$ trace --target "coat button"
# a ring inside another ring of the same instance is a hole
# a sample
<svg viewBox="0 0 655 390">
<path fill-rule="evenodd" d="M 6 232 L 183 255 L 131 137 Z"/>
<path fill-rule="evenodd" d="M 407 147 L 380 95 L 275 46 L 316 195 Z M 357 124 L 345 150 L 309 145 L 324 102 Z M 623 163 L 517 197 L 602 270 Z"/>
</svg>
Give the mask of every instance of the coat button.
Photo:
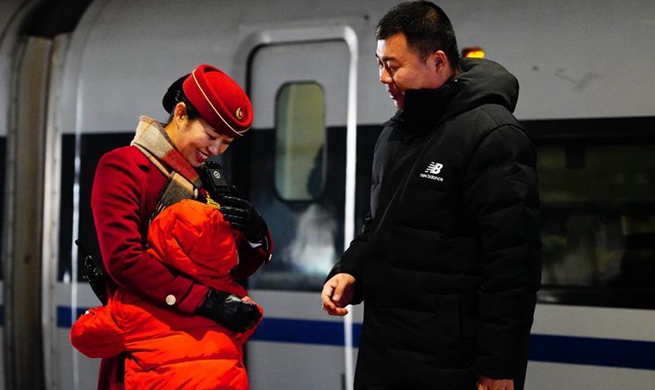
<svg viewBox="0 0 655 390">
<path fill-rule="evenodd" d="M 165 299 L 167 305 L 172 306 L 176 303 L 176 299 L 174 295 L 167 295 Z"/>
</svg>

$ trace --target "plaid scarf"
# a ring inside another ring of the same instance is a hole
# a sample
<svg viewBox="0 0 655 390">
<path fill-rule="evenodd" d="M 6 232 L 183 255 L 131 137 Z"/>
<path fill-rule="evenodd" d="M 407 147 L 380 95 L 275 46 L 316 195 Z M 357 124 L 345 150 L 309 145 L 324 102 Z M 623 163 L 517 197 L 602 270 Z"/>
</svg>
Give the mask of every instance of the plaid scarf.
<svg viewBox="0 0 655 390">
<path fill-rule="evenodd" d="M 131 144 L 136 147 L 147 156 L 150 160 L 169 180 L 159 199 L 156 207 L 150 220 L 154 219 L 164 208 L 183 199 L 197 199 L 199 190 L 203 186 L 197 171 L 188 162 L 174 147 L 171 140 L 160 123 L 146 116 L 142 116 Z"/>
</svg>

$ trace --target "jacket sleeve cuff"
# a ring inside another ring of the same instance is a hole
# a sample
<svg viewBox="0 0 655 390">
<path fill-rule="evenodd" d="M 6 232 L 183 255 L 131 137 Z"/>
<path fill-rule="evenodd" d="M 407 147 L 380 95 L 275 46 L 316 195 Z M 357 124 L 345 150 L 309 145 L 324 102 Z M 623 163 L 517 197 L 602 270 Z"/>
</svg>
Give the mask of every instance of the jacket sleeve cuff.
<svg viewBox="0 0 655 390">
<path fill-rule="evenodd" d="M 164 304 L 167 306 L 171 306 L 175 307 L 181 312 L 189 314 L 193 314 L 198 306 L 200 305 L 205 298 L 209 290 L 208 287 L 195 283 L 190 280 L 183 277 L 177 277 L 168 292 L 168 293 L 164 299 Z"/>
<path fill-rule="evenodd" d="M 354 304 L 360 304 L 363 300 L 363 273 L 361 272 L 362 260 L 364 258 L 366 249 L 366 243 L 355 240 L 351 244 L 349 248 L 342 255 L 329 273 L 325 281 L 326 282 L 331 278 L 340 273 L 346 273 L 354 277 L 356 281 L 355 288 L 355 294 L 351 303 Z"/>
<path fill-rule="evenodd" d="M 273 240 L 269 231 L 259 246 L 253 247 L 251 243 L 245 239 L 242 233 L 239 232 L 235 237 L 239 254 L 239 264 L 231 271 L 231 275 L 236 278 L 246 278 L 255 273 L 262 264 L 270 262 L 272 258 L 273 246 Z"/>
</svg>

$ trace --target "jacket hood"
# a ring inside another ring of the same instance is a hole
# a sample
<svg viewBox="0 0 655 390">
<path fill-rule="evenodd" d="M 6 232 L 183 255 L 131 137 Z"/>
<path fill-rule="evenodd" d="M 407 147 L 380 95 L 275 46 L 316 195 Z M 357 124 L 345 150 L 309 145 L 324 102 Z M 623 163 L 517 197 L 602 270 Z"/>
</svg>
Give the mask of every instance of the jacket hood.
<svg viewBox="0 0 655 390">
<path fill-rule="evenodd" d="M 518 99 L 519 85 L 517 79 L 503 67 L 499 64 L 490 60 L 478 59 L 462 59 L 460 62 L 460 72 L 449 84 L 456 84 L 459 92 L 452 101 L 451 109 L 458 110 L 458 108 L 465 110 L 483 104 L 498 104 L 503 106 L 513 113 Z"/>
<path fill-rule="evenodd" d="M 148 251 L 156 258 L 175 269 L 201 282 L 207 282 L 210 287 L 217 280 L 228 282 L 232 280 L 228 272 L 238 264 L 238 256 L 231 226 L 223 217 L 219 210 L 199 201 L 190 199 L 184 199 L 164 209 L 151 223 L 148 234 Z"/>
<path fill-rule="evenodd" d="M 510 112 L 514 111 L 518 98 L 519 85 L 517 79 L 503 67 L 497 63 L 489 60 L 468 58 L 460 60 L 460 73 L 440 88 L 433 89 L 407 90 L 406 95 L 406 105 L 405 110 L 399 110 L 384 126 L 391 125 L 395 122 L 400 124 L 405 123 L 402 127 L 414 135 L 421 135 L 427 133 L 438 123 L 457 114 L 474 108 L 484 104 L 498 104 L 507 108 Z"/>
</svg>

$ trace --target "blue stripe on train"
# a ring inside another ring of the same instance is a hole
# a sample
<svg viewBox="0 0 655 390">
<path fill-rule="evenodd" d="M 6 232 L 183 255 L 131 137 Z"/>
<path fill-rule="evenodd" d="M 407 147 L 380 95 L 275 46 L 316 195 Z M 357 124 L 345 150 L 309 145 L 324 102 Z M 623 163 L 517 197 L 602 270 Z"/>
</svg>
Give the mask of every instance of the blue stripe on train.
<svg viewBox="0 0 655 390">
<path fill-rule="evenodd" d="M 533 334 L 531 338 L 531 349 L 529 359 L 533 361 L 640 369 L 655 370 L 655 342 L 592 338 Z M 265 318 L 251 340 L 333 346 L 343 346 L 345 342 L 342 322 L 272 318 Z M 69 328 L 71 324 L 71 307 L 57 307 L 57 327 L 62 328 Z M 353 327 L 353 345 L 358 346 L 361 333 L 361 324 L 355 323 Z M 83 308 L 77 310 L 78 317 L 87 309 Z"/>
<path fill-rule="evenodd" d="M 617 367 L 640 369 L 655 370 L 655 342 L 577 337 L 532 334 L 530 342 L 530 360 L 535 361 Z"/>
</svg>

